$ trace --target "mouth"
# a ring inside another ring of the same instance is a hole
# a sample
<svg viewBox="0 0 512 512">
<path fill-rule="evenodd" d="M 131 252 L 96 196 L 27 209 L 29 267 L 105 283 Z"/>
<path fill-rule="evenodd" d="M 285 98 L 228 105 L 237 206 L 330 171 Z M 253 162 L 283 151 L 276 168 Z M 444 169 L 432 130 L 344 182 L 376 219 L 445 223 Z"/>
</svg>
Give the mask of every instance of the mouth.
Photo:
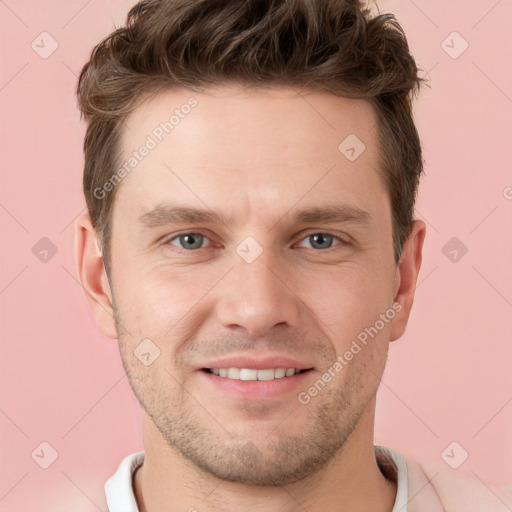
<svg viewBox="0 0 512 512">
<path fill-rule="evenodd" d="M 201 368 L 202 371 L 221 378 L 244 381 L 270 381 L 278 379 L 286 379 L 305 372 L 312 370 L 312 368 L 303 369 L 293 368 L 270 368 L 262 369 L 229 367 L 231 368 Z"/>
<path fill-rule="evenodd" d="M 311 360 L 302 360 L 291 358 L 282 354 L 255 354 L 246 353 L 205 361 L 196 367 L 196 372 L 204 386 L 205 393 L 215 393 L 215 400 L 219 397 L 224 397 L 228 400 L 232 399 L 245 401 L 283 398 L 306 387 L 316 372 Z"/>
</svg>

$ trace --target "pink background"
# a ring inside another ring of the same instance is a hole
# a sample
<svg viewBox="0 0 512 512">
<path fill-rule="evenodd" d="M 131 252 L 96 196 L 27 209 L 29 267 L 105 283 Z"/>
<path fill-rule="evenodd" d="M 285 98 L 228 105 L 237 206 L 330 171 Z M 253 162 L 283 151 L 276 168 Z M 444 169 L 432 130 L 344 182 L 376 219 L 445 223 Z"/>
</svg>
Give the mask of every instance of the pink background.
<svg viewBox="0 0 512 512">
<path fill-rule="evenodd" d="M 85 128 L 79 121 L 74 95 L 77 75 L 94 45 L 123 21 L 131 0 L 49 1 L 6 0 L 0 3 L 2 65 L 0 75 L 2 182 L 0 194 L 0 220 L 5 240 L 0 279 L 0 305 L 3 322 L 0 415 L 0 510 L 21 512 L 37 510 L 74 511 L 107 510 L 103 486 L 125 456 L 142 448 L 137 404 L 121 365 L 116 342 L 103 337 L 95 326 L 77 278 L 72 255 L 73 220 L 85 209 L 81 188 L 83 161 L 81 146 Z M 381 0 L 380 10 L 394 12 L 404 28 L 419 65 L 431 78 L 431 89 L 424 89 L 416 107 L 416 119 L 423 143 L 426 168 L 417 205 L 417 216 L 427 221 L 428 231 L 416 302 L 406 335 L 391 345 L 388 365 L 378 396 L 375 442 L 447 467 L 440 453 L 455 440 L 470 454 L 458 470 L 497 484 L 512 484 L 512 271 L 512 154 L 509 143 L 512 132 L 511 1 L 425 0 Z M 47 469 L 42 469 L 30 455 L 44 440 L 58 452 L 58 459 Z M 44 60 L 30 46 L 44 30 L 58 42 L 58 49 Z M 44 263 L 33 254 L 32 247 L 45 236 L 57 247 L 57 253 Z M 441 249 L 455 236 L 469 249 L 457 262 L 451 262 Z M 445 52 L 459 53 L 465 41 L 470 47 L 456 59 Z"/>
</svg>

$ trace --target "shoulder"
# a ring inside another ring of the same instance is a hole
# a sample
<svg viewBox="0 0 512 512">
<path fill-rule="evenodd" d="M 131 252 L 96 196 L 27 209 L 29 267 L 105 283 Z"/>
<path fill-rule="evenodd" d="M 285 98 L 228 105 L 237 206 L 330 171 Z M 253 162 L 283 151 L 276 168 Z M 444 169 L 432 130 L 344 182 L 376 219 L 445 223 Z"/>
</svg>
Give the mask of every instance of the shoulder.
<svg viewBox="0 0 512 512">
<path fill-rule="evenodd" d="M 430 461 L 421 461 L 406 457 L 408 472 L 409 499 L 411 511 L 421 510 L 422 494 L 430 495 L 429 500 L 437 500 L 441 509 L 450 512 L 506 512 L 512 510 L 512 493 L 504 487 L 495 486 L 486 482 L 474 473 L 472 475 L 463 473 L 459 470 L 454 470 L 435 464 Z"/>
</svg>

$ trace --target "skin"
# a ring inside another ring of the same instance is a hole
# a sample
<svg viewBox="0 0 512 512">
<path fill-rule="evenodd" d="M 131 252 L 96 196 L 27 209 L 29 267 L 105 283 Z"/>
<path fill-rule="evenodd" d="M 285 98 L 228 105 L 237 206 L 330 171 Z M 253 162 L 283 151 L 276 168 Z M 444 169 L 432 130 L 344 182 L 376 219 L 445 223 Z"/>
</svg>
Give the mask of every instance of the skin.
<svg viewBox="0 0 512 512">
<path fill-rule="evenodd" d="M 300 505 L 306 510 L 340 510 L 390 512 L 396 496 L 396 483 L 388 481 L 379 470 L 373 448 L 375 397 L 385 366 L 389 344 L 404 333 L 413 301 L 426 225 L 417 219 L 396 266 L 393 259 L 391 205 L 381 174 L 375 113 L 368 102 L 336 97 L 328 93 L 280 87 L 258 91 L 225 84 L 202 94 L 179 88 L 149 99 L 128 117 L 123 139 L 124 157 L 142 145 L 153 129 L 193 96 L 199 103 L 118 186 L 112 217 L 112 265 L 109 283 L 93 229 L 87 214 L 76 221 L 75 253 L 81 281 L 99 329 L 107 336 L 118 340 L 123 364 L 140 405 L 146 460 L 134 476 L 134 487 L 141 512 L 237 510 L 296 511 Z M 309 364 L 299 386 L 276 397 L 244 400 L 215 386 L 198 367 L 222 355 L 285 355 Z M 307 391 L 366 328 L 373 325 L 395 302 L 403 307 L 308 404 L 299 403 L 297 393 Z M 138 218 L 153 207 L 170 201 L 218 212 L 226 217 L 226 223 L 184 222 L 150 228 L 141 226 Z M 293 223 L 293 214 L 299 209 L 330 204 L 356 206 L 369 214 L 369 221 Z M 355 161 L 350 161 L 337 149 L 340 142 L 353 132 L 367 147 Z M 146 338 L 159 348 L 160 356 L 147 367 L 136 358 L 133 351 Z M 249 264 L 235 250 L 247 236 L 253 236 L 263 251 Z M 200 232 L 199 249 L 187 249 L 187 241 L 175 235 Z M 310 236 L 316 233 L 333 234 L 318 245 Z"/>
</svg>

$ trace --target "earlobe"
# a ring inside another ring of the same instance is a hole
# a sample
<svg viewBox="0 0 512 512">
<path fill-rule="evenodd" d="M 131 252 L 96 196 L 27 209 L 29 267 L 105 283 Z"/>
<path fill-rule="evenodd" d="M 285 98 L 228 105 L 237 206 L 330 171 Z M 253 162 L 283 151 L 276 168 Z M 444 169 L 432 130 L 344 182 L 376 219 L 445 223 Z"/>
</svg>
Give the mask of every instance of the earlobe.
<svg viewBox="0 0 512 512">
<path fill-rule="evenodd" d="M 401 304 L 402 308 L 393 320 L 390 336 L 390 341 L 394 341 L 401 337 L 405 331 L 409 316 L 412 308 L 416 286 L 422 260 L 422 251 L 426 230 L 426 226 L 424 222 L 420 220 L 415 220 L 410 234 L 404 245 L 400 259 L 396 270 L 394 302 Z"/>
<path fill-rule="evenodd" d="M 74 249 L 75 263 L 84 292 L 98 327 L 108 338 L 118 338 L 112 304 L 112 295 L 96 233 L 88 214 L 83 214 L 75 221 L 74 230 Z"/>
</svg>

